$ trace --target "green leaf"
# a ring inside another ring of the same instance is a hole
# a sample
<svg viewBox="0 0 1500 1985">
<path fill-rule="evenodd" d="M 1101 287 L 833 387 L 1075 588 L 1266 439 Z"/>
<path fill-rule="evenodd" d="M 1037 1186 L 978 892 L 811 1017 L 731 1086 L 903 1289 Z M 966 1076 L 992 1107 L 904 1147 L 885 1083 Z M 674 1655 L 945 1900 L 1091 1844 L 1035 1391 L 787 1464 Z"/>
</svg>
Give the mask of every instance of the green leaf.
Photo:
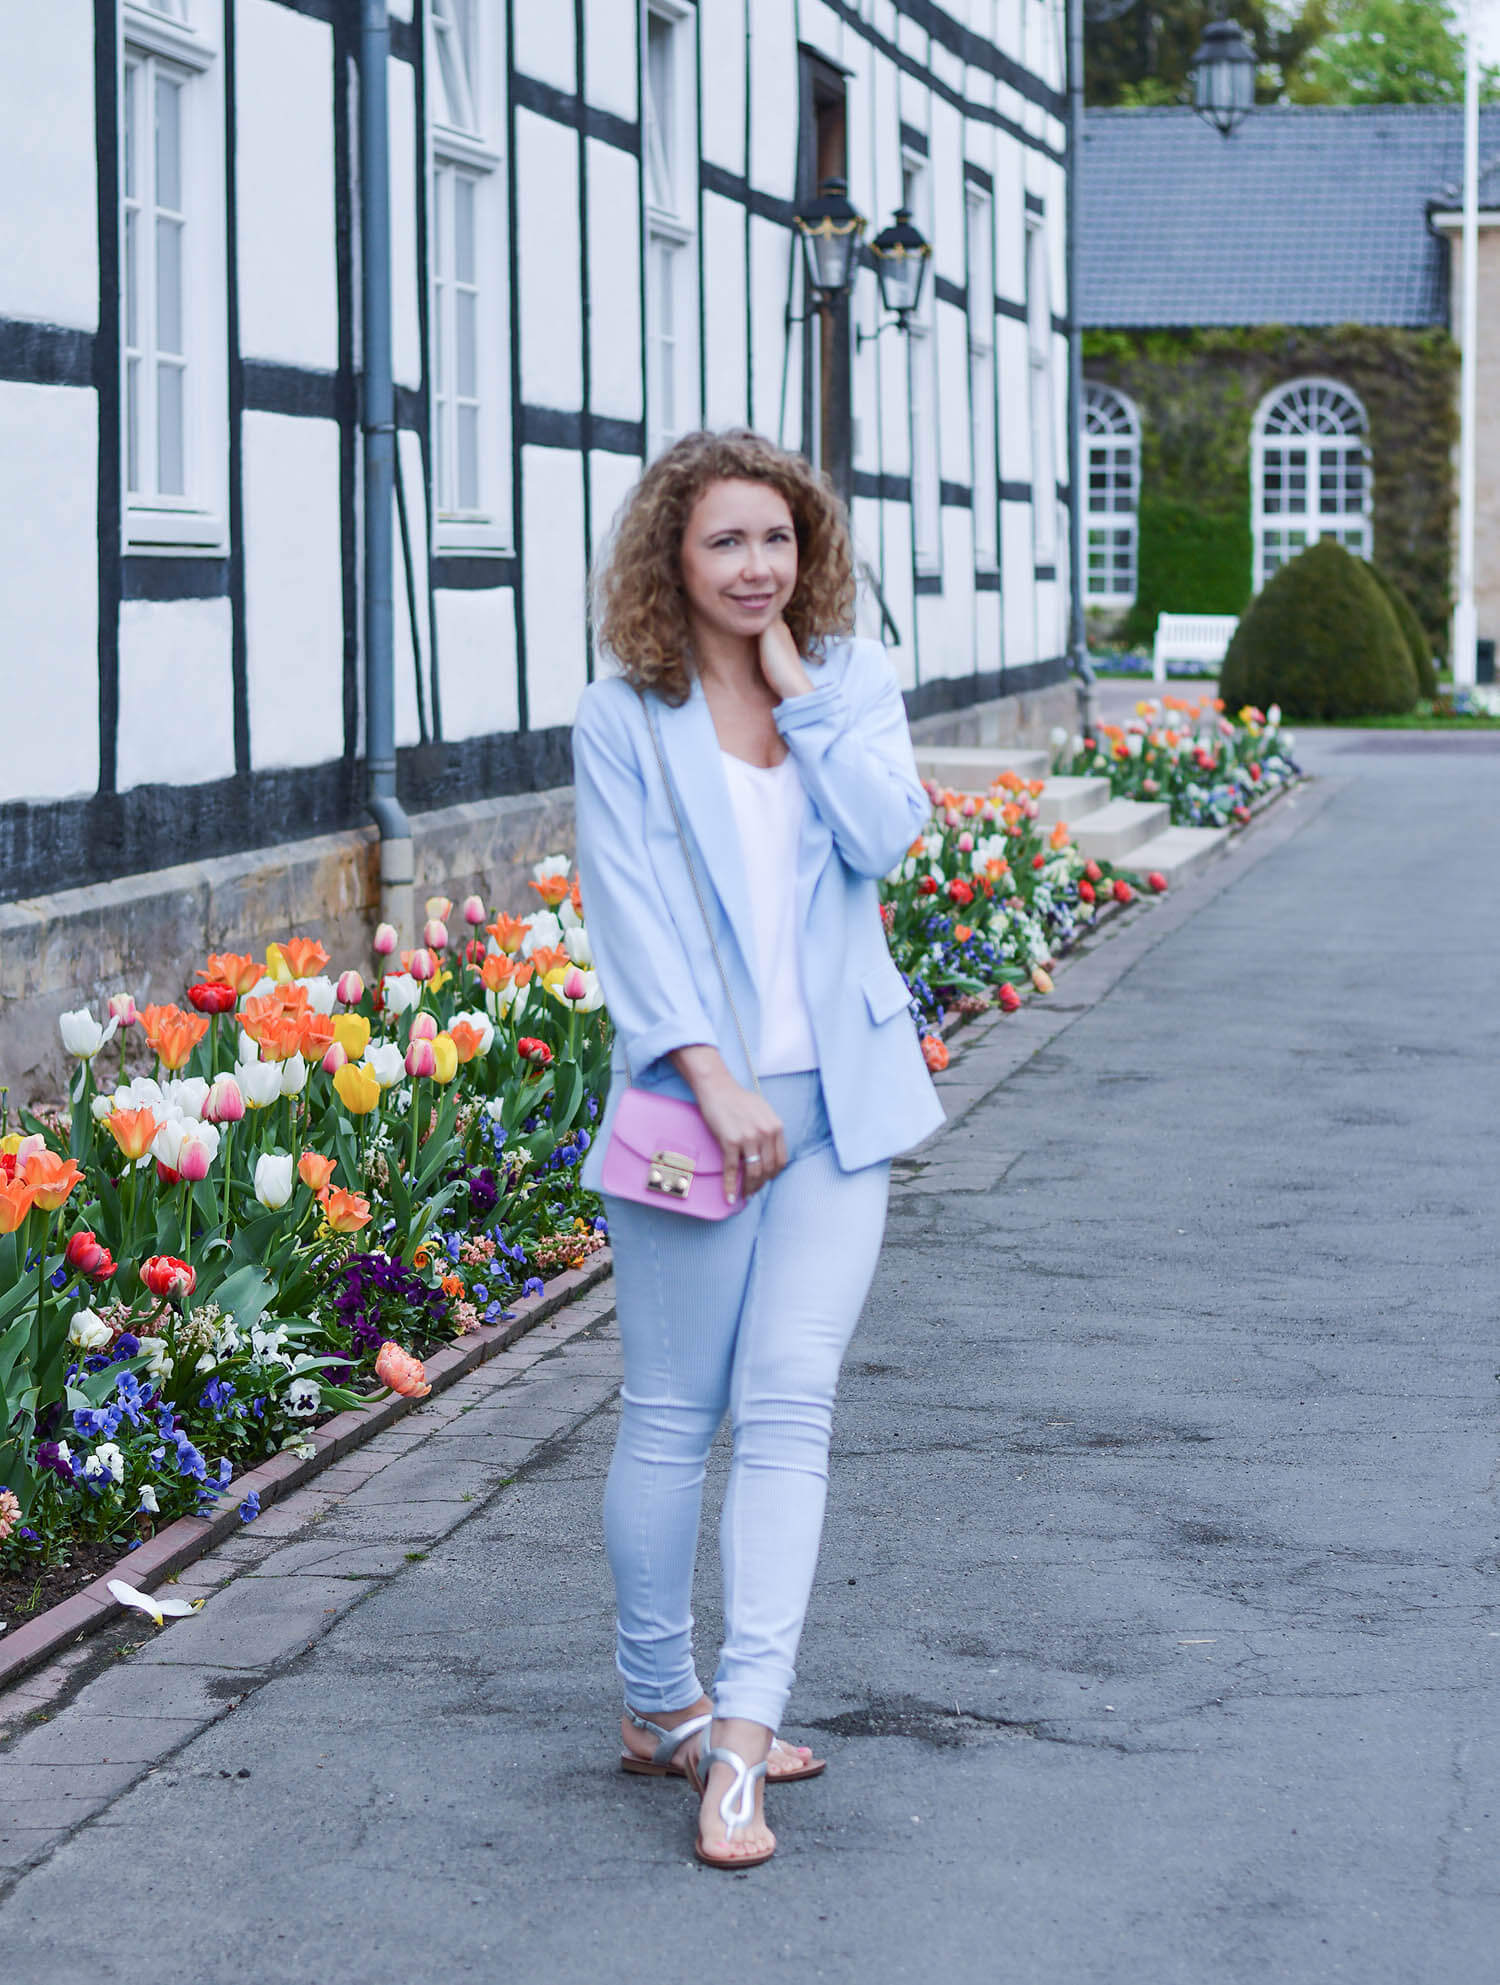
<svg viewBox="0 0 1500 1985">
<path fill-rule="evenodd" d="M 246 1332 L 258 1326 L 264 1312 L 276 1293 L 275 1287 L 258 1266 L 247 1264 L 232 1271 L 218 1286 L 213 1298 L 225 1313 L 231 1315 L 239 1328 Z"/>
</svg>

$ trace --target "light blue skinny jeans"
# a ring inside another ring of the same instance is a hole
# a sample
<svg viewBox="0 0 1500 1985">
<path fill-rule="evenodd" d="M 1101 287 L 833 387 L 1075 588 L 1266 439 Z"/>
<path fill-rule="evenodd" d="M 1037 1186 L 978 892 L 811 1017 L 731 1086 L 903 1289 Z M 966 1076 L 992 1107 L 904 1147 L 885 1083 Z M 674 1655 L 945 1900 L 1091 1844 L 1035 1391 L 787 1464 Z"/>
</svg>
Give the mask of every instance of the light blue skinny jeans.
<svg viewBox="0 0 1500 1985">
<path fill-rule="evenodd" d="M 839 1369 L 874 1273 L 886 1216 L 889 1164 L 842 1172 L 835 1158 L 817 1071 L 765 1078 L 761 1089 L 784 1123 L 790 1163 L 739 1215 L 714 1224 L 606 1196 L 624 1362 L 623 1412 L 605 1495 L 605 1534 L 618 1608 L 617 1664 L 629 1706 L 645 1714 L 683 1709 L 703 1695 L 693 1656 L 691 1598 L 707 1455 L 727 1410 L 733 1422 L 733 1454 L 720 1528 L 726 1630 L 713 1690 L 717 1713 L 777 1728 L 794 1678 L 794 1659 L 813 1582 L 824 1514 L 832 1410 Z"/>
</svg>

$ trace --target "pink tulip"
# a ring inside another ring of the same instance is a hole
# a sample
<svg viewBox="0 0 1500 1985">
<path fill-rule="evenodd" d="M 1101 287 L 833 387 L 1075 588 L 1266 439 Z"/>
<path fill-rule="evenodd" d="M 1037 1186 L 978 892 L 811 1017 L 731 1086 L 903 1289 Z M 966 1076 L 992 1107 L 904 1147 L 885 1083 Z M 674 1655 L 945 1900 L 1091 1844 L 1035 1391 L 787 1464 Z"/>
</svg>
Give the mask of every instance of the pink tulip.
<svg viewBox="0 0 1500 1985">
<path fill-rule="evenodd" d="M 563 996 L 570 1001 L 579 1001 L 587 996 L 587 983 L 576 966 L 569 970 L 563 982 L 562 988 Z"/>
<path fill-rule="evenodd" d="M 419 982 L 425 982 L 435 977 L 438 967 L 438 962 L 432 951 L 426 948 L 418 948 L 412 953 L 409 968 L 411 976 Z"/>
<path fill-rule="evenodd" d="M 321 1065 L 325 1073 L 332 1075 L 340 1068 L 346 1065 L 348 1058 L 346 1051 L 337 1040 L 330 1044 L 323 1057 Z"/>
<path fill-rule="evenodd" d="M 235 1077 L 223 1073 L 213 1082 L 201 1113 L 204 1120 L 216 1124 L 239 1122 L 244 1117 L 246 1107 L 243 1094 Z"/>
<path fill-rule="evenodd" d="M 419 1036 L 410 1043 L 405 1059 L 406 1072 L 415 1079 L 430 1078 L 436 1074 L 436 1056 L 432 1042 Z"/>
<path fill-rule="evenodd" d="M 394 926 L 387 922 L 383 922 L 377 925 L 373 940 L 373 949 L 378 955 L 385 956 L 394 953 L 398 945 L 398 935 Z"/>
<path fill-rule="evenodd" d="M 364 994 L 364 982 L 358 970 L 349 969 L 342 973 L 337 982 L 336 997 L 340 1003 L 349 1006 L 357 1004 Z"/>
<path fill-rule="evenodd" d="M 439 1030 L 436 1018 L 428 1012 L 420 1011 L 413 1015 L 409 1031 L 409 1039 L 424 1039 L 429 1041 L 435 1038 Z"/>
<path fill-rule="evenodd" d="M 128 993 L 120 993 L 110 997 L 108 1001 L 108 1012 L 110 1017 L 117 1020 L 122 1028 L 131 1026 L 137 1022 L 138 1014 L 136 1003 L 133 996 Z"/>
<path fill-rule="evenodd" d="M 424 945 L 435 952 L 441 952 L 447 948 L 449 941 L 449 935 L 446 924 L 440 919 L 434 918 L 427 921 L 424 927 L 423 936 Z"/>
<path fill-rule="evenodd" d="M 467 923 L 476 927 L 487 921 L 487 911 L 483 901 L 478 895 L 470 895 L 463 901 L 462 914 Z"/>
<path fill-rule="evenodd" d="M 208 1177 L 210 1161 L 207 1145 L 192 1136 L 183 1140 L 179 1153 L 177 1169 L 182 1180 L 195 1183 Z"/>
</svg>

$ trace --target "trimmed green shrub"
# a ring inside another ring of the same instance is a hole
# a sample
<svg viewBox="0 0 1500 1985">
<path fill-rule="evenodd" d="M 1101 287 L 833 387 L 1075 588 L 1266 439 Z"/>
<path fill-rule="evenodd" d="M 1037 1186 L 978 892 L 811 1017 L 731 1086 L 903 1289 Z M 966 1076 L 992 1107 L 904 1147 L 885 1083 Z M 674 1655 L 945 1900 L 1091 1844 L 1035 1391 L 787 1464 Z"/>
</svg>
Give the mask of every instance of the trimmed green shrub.
<svg viewBox="0 0 1500 1985">
<path fill-rule="evenodd" d="M 1430 700 L 1437 695 L 1437 683 L 1433 660 L 1433 645 L 1426 635 L 1410 602 L 1403 590 L 1380 566 L 1372 564 L 1370 568 L 1395 613 L 1415 668 L 1420 696 Z"/>
<path fill-rule="evenodd" d="M 1126 644 L 1150 646 L 1160 612 L 1240 615 L 1251 590 L 1252 541 L 1247 505 L 1228 511 L 1197 503 L 1159 496 L 1143 489 L 1139 507 L 1138 594 L 1121 631 Z"/>
<path fill-rule="evenodd" d="M 1367 565 L 1330 538 L 1320 540 L 1277 571 L 1242 617 L 1221 671 L 1219 692 L 1231 712 L 1249 703 L 1264 710 L 1278 703 L 1287 719 L 1332 719 L 1407 712 L 1418 699 L 1416 672 L 1396 615 Z"/>
</svg>

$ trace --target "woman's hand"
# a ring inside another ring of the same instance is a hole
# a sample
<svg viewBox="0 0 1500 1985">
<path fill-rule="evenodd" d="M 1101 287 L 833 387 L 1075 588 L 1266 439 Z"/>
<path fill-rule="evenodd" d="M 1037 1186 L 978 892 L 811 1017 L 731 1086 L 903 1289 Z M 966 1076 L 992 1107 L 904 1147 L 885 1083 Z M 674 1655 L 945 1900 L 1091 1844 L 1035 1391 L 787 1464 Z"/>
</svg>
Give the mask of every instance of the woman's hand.
<svg viewBox="0 0 1500 1985">
<path fill-rule="evenodd" d="M 810 693 L 813 687 L 795 643 L 783 617 L 779 614 L 760 636 L 758 644 L 761 671 L 767 683 L 780 700 Z"/>
<path fill-rule="evenodd" d="M 765 1098 L 739 1085 L 715 1047 L 693 1046 L 673 1051 L 671 1059 L 691 1088 L 699 1108 L 723 1155 L 725 1203 L 734 1204 L 740 1195 L 742 1173 L 745 1198 L 767 1185 L 788 1163 L 783 1124 Z"/>
</svg>

